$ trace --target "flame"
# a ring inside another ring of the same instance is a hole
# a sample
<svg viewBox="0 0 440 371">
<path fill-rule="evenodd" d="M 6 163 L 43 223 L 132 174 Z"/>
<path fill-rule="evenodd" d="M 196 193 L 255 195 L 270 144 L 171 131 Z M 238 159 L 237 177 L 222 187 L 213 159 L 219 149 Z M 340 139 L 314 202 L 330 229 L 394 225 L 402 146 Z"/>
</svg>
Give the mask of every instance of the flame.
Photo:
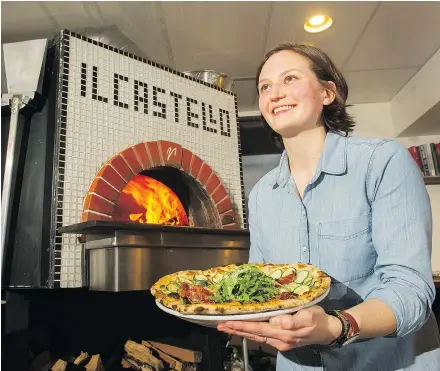
<svg viewBox="0 0 440 371">
<path fill-rule="evenodd" d="M 120 195 L 117 204 L 115 208 L 114 219 L 122 221 L 133 221 L 145 224 L 145 223 L 174 225 L 184 226 L 189 224 L 187 215 L 183 206 L 177 195 L 167 186 L 153 178 L 143 175 L 138 174 L 125 186 Z"/>
</svg>

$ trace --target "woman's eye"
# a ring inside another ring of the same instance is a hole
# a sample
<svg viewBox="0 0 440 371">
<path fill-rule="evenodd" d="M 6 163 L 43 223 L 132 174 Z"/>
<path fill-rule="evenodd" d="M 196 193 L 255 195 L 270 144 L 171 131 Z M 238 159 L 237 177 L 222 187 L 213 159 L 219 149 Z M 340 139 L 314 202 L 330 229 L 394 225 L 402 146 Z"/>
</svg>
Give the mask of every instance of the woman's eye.
<svg viewBox="0 0 440 371">
<path fill-rule="evenodd" d="M 268 90 L 270 86 L 269 84 L 265 84 L 261 86 L 260 87 L 260 92 L 264 92 Z"/>
<path fill-rule="evenodd" d="M 284 82 L 287 83 L 291 82 L 292 81 L 296 80 L 296 77 L 293 75 L 289 75 L 285 77 Z"/>
</svg>

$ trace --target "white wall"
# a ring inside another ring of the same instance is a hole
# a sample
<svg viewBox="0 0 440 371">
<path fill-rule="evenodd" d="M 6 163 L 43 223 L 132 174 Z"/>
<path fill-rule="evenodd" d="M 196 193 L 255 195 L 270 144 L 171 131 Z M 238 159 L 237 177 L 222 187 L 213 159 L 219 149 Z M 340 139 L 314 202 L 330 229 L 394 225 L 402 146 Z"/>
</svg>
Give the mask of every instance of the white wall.
<svg viewBox="0 0 440 371">
<path fill-rule="evenodd" d="M 348 108 L 348 112 L 354 117 L 356 124 L 353 134 L 357 136 L 383 138 L 393 138 L 394 132 L 392 121 L 390 102 L 385 102 L 383 103 L 357 104 Z"/>
<path fill-rule="evenodd" d="M 440 48 L 396 95 L 391 101 L 391 112 L 396 136 L 415 123 L 415 122 L 440 101 Z"/>
</svg>

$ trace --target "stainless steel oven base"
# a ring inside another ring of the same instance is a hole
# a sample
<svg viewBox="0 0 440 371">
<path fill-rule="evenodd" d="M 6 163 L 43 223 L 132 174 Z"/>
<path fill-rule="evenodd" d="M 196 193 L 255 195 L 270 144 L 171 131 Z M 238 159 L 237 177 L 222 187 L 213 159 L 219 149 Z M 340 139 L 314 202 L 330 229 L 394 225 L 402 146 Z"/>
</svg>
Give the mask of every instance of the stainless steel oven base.
<svg viewBox="0 0 440 371">
<path fill-rule="evenodd" d="M 89 274 L 86 278 L 90 290 L 115 292 L 120 291 L 147 290 L 161 277 L 167 274 L 182 270 L 195 269 L 206 269 L 211 267 L 236 263 L 244 263 L 248 261 L 250 243 L 248 231 L 233 231 L 233 233 L 205 233 L 199 233 L 195 231 L 171 232 L 150 230 L 142 232 L 136 231 L 116 231 L 111 234 L 88 234 L 81 237 L 85 251 L 86 272 Z"/>
</svg>

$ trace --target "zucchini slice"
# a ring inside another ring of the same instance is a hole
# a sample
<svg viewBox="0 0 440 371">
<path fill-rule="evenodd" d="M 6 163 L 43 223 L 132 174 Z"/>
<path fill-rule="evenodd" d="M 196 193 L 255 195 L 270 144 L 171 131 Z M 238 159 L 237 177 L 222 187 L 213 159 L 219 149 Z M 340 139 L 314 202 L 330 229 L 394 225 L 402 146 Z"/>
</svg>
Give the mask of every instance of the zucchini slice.
<svg viewBox="0 0 440 371">
<path fill-rule="evenodd" d="M 178 292 L 180 289 L 181 288 L 180 285 L 174 282 L 171 282 L 167 287 L 168 291 L 173 292 Z"/>
<path fill-rule="evenodd" d="M 216 283 L 220 282 L 223 278 L 224 275 L 220 273 L 212 277 L 212 281 L 215 283 Z"/>
<path fill-rule="evenodd" d="M 197 281 L 208 281 L 208 278 L 204 275 L 200 274 L 196 274 L 194 277 L 194 280 Z"/>
<path fill-rule="evenodd" d="M 283 274 L 282 270 L 279 269 L 274 271 L 270 274 L 270 277 L 274 279 L 275 280 L 276 280 L 282 277 L 282 272 Z"/>
<path fill-rule="evenodd" d="M 294 291 L 294 290 L 300 286 L 302 285 L 294 282 L 293 282 L 288 285 L 287 286 L 293 293 Z"/>
<path fill-rule="evenodd" d="M 299 272 L 295 280 L 296 283 L 303 283 L 306 278 L 308 277 L 309 273 L 307 270 L 303 270 Z"/>
<path fill-rule="evenodd" d="M 184 282 L 189 284 L 193 284 L 193 281 L 190 280 L 184 276 L 179 276 L 177 277 L 180 282 Z"/>
<path fill-rule="evenodd" d="M 296 274 L 296 272 L 295 268 L 289 268 L 287 269 L 283 272 L 282 277 L 285 277 L 291 275 L 292 273 Z"/>
<path fill-rule="evenodd" d="M 312 280 L 313 282 L 313 278 L 312 276 L 308 276 L 303 282 L 304 286 L 305 285 L 311 286 Z"/>
<path fill-rule="evenodd" d="M 301 285 L 299 286 L 293 290 L 294 293 L 298 295 L 301 295 L 309 291 L 310 291 L 310 290 L 309 286 L 305 285 Z"/>
</svg>

